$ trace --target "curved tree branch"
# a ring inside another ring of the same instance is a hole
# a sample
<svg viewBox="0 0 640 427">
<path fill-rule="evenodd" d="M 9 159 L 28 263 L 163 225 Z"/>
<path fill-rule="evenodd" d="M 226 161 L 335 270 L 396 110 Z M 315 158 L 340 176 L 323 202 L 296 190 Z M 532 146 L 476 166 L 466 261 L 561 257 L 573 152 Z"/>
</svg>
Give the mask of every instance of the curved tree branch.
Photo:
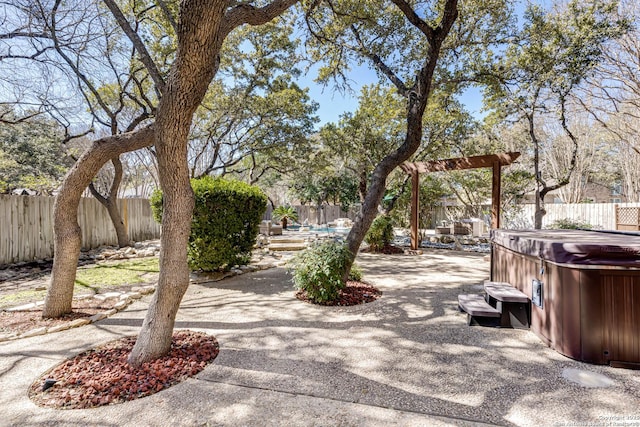
<svg viewBox="0 0 640 427">
<path fill-rule="evenodd" d="M 107 137 L 94 141 L 88 150 L 83 154 L 69 171 L 59 191 L 54 207 L 54 250 L 55 254 L 53 267 L 43 312 L 43 317 L 58 317 L 71 311 L 73 288 L 77 266 L 77 261 L 81 246 L 82 235 L 77 219 L 77 211 L 82 193 L 103 165 L 108 161 L 123 153 L 137 150 L 154 144 L 155 138 L 155 125 L 151 124 L 137 131 Z"/>
<path fill-rule="evenodd" d="M 350 28 L 359 46 L 359 52 L 369 58 L 373 62 L 374 66 L 380 70 L 396 87 L 402 96 L 407 97 L 409 93 L 409 89 L 405 84 L 378 55 L 369 51 L 362 40 L 359 32 L 355 25 L 351 25 Z"/>
<path fill-rule="evenodd" d="M 175 32 L 177 32 L 177 24 L 174 17 L 168 7 L 165 1 L 163 0 L 156 0 L 156 1 L 166 17 L 170 23 L 170 24 Z"/>
<path fill-rule="evenodd" d="M 275 0 L 268 5 L 261 7 L 257 7 L 247 4 L 241 4 L 232 8 L 226 12 L 224 24 L 221 28 L 221 33 L 225 36 L 234 29 L 243 24 L 248 24 L 254 26 L 265 24 L 281 14 L 293 5 L 299 2 L 299 0 Z"/>
<path fill-rule="evenodd" d="M 435 36 L 435 30 L 422 19 L 418 16 L 413 7 L 403 0 L 391 0 L 401 11 L 406 17 L 412 25 L 422 32 L 429 40 L 433 39 Z M 449 10 L 445 8 L 445 11 Z"/>
</svg>

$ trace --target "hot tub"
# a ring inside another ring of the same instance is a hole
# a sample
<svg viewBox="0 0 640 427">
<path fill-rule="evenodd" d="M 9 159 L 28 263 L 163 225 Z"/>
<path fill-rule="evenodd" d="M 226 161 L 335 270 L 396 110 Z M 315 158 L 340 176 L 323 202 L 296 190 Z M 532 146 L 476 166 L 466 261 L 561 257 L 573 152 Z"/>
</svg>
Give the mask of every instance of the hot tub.
<svg viewBox="0 0 640 427">
<path fill-rule="evenodd" d="M 492 241 L 491 280 L 510 283 L 531 298 L 531 330 L 549 346 L 562 354 L 575 359 L 591 363 L 640 369 L 640 233 L 605 232 L 574 230 L 492 230 L 491 235 Z"/>
</svg>

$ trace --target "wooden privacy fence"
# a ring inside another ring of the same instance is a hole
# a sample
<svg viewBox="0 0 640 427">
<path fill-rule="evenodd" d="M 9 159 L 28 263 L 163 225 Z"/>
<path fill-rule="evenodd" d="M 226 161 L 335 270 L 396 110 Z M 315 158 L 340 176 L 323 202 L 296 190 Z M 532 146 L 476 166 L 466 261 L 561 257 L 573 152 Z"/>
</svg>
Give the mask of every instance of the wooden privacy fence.
<svg viewBox="0 0 640 427">
<path fill-rule="evenodd" d="M 0 265 L 33 260 L 51 258 L 53 254 L 54 243 L 53 236 L 53 213 L 55 197 L 0 195 Z M 82 231 L 83 249 L 90 249 L 105 245 L 117 245 L 116 232 L 105 208 L 95 198 L 82 198 L 78 209 L 78 221 Z M 120 210 L 131 240 L 138 241 L 160 238 L 160 225 L 153 220 L 150 205 L 148 199 L 119 199 Z"/>
<path fill-rule="evenodd" d="M 570 219 L 585 222 L 593 226 L 608 230 L 638 230 L 639 228 L 628 228 L 633 227 L 633 223 L 638 221 L 637 214 L 640 207 L 640 203 L 580 203 L 576 204 L 546 204 L 545 208 L 547 212 L 543 219 L 543 228 L 547 228 L 555 221 L 565 219 Z M 528 204 L 519 206 L 522 210 L 521 216 L 532 226 L 535 209 L 534 204 Z M 624 213 L 620 218 L 622 223 L 618 224 L 616 220 L 617 217 L 616 206 L 619 211 Z M 636 220 L 632 219 L 634 211 L 636 214 Z"/>
<path fill-rule="evenodd" d="M 574 204 L 545 204 L 547 213 L 543 218 L 543 228 L 549 228 L 554 221 L 567 219 L 584 222 L 601 229 L 610 230 L 640 230 L 640 203 L 578 203 Z M 475 209 L 458 206 L 450 206 L 446 207 L 440 206 L 433 207 L 426 216 L 421 218 L 421 227 L 434 228 L 444 221 L 460 220 L 466 218 L 476 217 L 486 220 L 486 215 L 482 212 L 488 212 L 488 205 Z M 504 228 L 533 228 L 535 207 L 533 204 L 523 204 L 510 208 L 504 208 L 502 224 Z"/>
</svg>

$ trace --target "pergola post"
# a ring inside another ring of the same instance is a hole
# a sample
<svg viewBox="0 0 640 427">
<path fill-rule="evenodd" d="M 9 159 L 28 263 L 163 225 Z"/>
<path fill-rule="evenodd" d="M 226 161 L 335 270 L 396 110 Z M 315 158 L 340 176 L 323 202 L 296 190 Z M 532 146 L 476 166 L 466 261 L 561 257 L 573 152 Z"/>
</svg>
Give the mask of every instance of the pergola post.
<svg viewBox="0 0 640 427">
<path fill-rule="evenodd" d="M 417 170 L 413 170 L 411 174 L 412 187 L 411 198 L 411 213 L 410 217 L 411 229 L 411 250 L 417 250 L 419 246 L 418 214 L 419 210 L 419 174 Z"/>
<path fill-rule="evenodd" d="M 492 229 L 496 229 L 500 228 L 500 219 L 501 185 L 501 163 L 498 161 L 494 161 L 492 167 L 493 171 L 492 178 L 492 198 L 491 219 L 491 223 Z"/>
</svg>

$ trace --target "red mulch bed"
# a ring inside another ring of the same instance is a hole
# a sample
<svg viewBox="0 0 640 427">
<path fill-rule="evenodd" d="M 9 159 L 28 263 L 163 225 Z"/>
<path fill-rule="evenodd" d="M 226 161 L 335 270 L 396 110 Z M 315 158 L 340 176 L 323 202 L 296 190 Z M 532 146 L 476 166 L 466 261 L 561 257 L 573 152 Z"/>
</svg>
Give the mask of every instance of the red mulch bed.
<svg viewBox="0 0 640 427">
<path fill-rule="evenodd" d="M 392 254 L 403 254 L 405 250 L 401 248 L 393 245 L 385 245 L 380 252 L 381 253 L 389 255 Z"/>
<path fill-rule="evenodd" d="M 403 254 L 406 252 L 403 248 L 392 245 L 388 244 L 390 245 L 386 245 L 379 250 L 372 250 L 370 247 L 362 250 L 362 252 L 379 253 L 390 255 L 393 254 Z"/>
<path fill-rule="evenodd" d="M 307 302 L 320 305 L 333 306 L 350 306 L 372 302 L 379 298 L 382 294 L 382 292 L 373 286 L 364 282 L 354 281 L 347 281 L 347 285 L 343 290 L 339 291 L 339 297 L 334 301 L 330 301 L 319 303 L 310 300 L 307 295 L 306 292 L 301 290 L 296 293 L 296 297 L 301 300 Z"/>
<path fill-rule="evenodd" d="M 126 337 L 87 351 L 67 360 L 43 375 L 33 383 L 29 390 L 29 396 L 37 404 L 41 406 L 65 409 L 82 409 L 124 402 L 150 395 L 169 387 L 197 374 L 216 358 L 220 349 L 214 336 L 191 331 L 179 331 L 174 334 L 170 354 L 136 368 L 127 363 L 127 358 L 135 342 L 136 337 Z M 52 386 L 43 392 L 43 385 L 48 378 L 58 381 Z"/>
</svg>

